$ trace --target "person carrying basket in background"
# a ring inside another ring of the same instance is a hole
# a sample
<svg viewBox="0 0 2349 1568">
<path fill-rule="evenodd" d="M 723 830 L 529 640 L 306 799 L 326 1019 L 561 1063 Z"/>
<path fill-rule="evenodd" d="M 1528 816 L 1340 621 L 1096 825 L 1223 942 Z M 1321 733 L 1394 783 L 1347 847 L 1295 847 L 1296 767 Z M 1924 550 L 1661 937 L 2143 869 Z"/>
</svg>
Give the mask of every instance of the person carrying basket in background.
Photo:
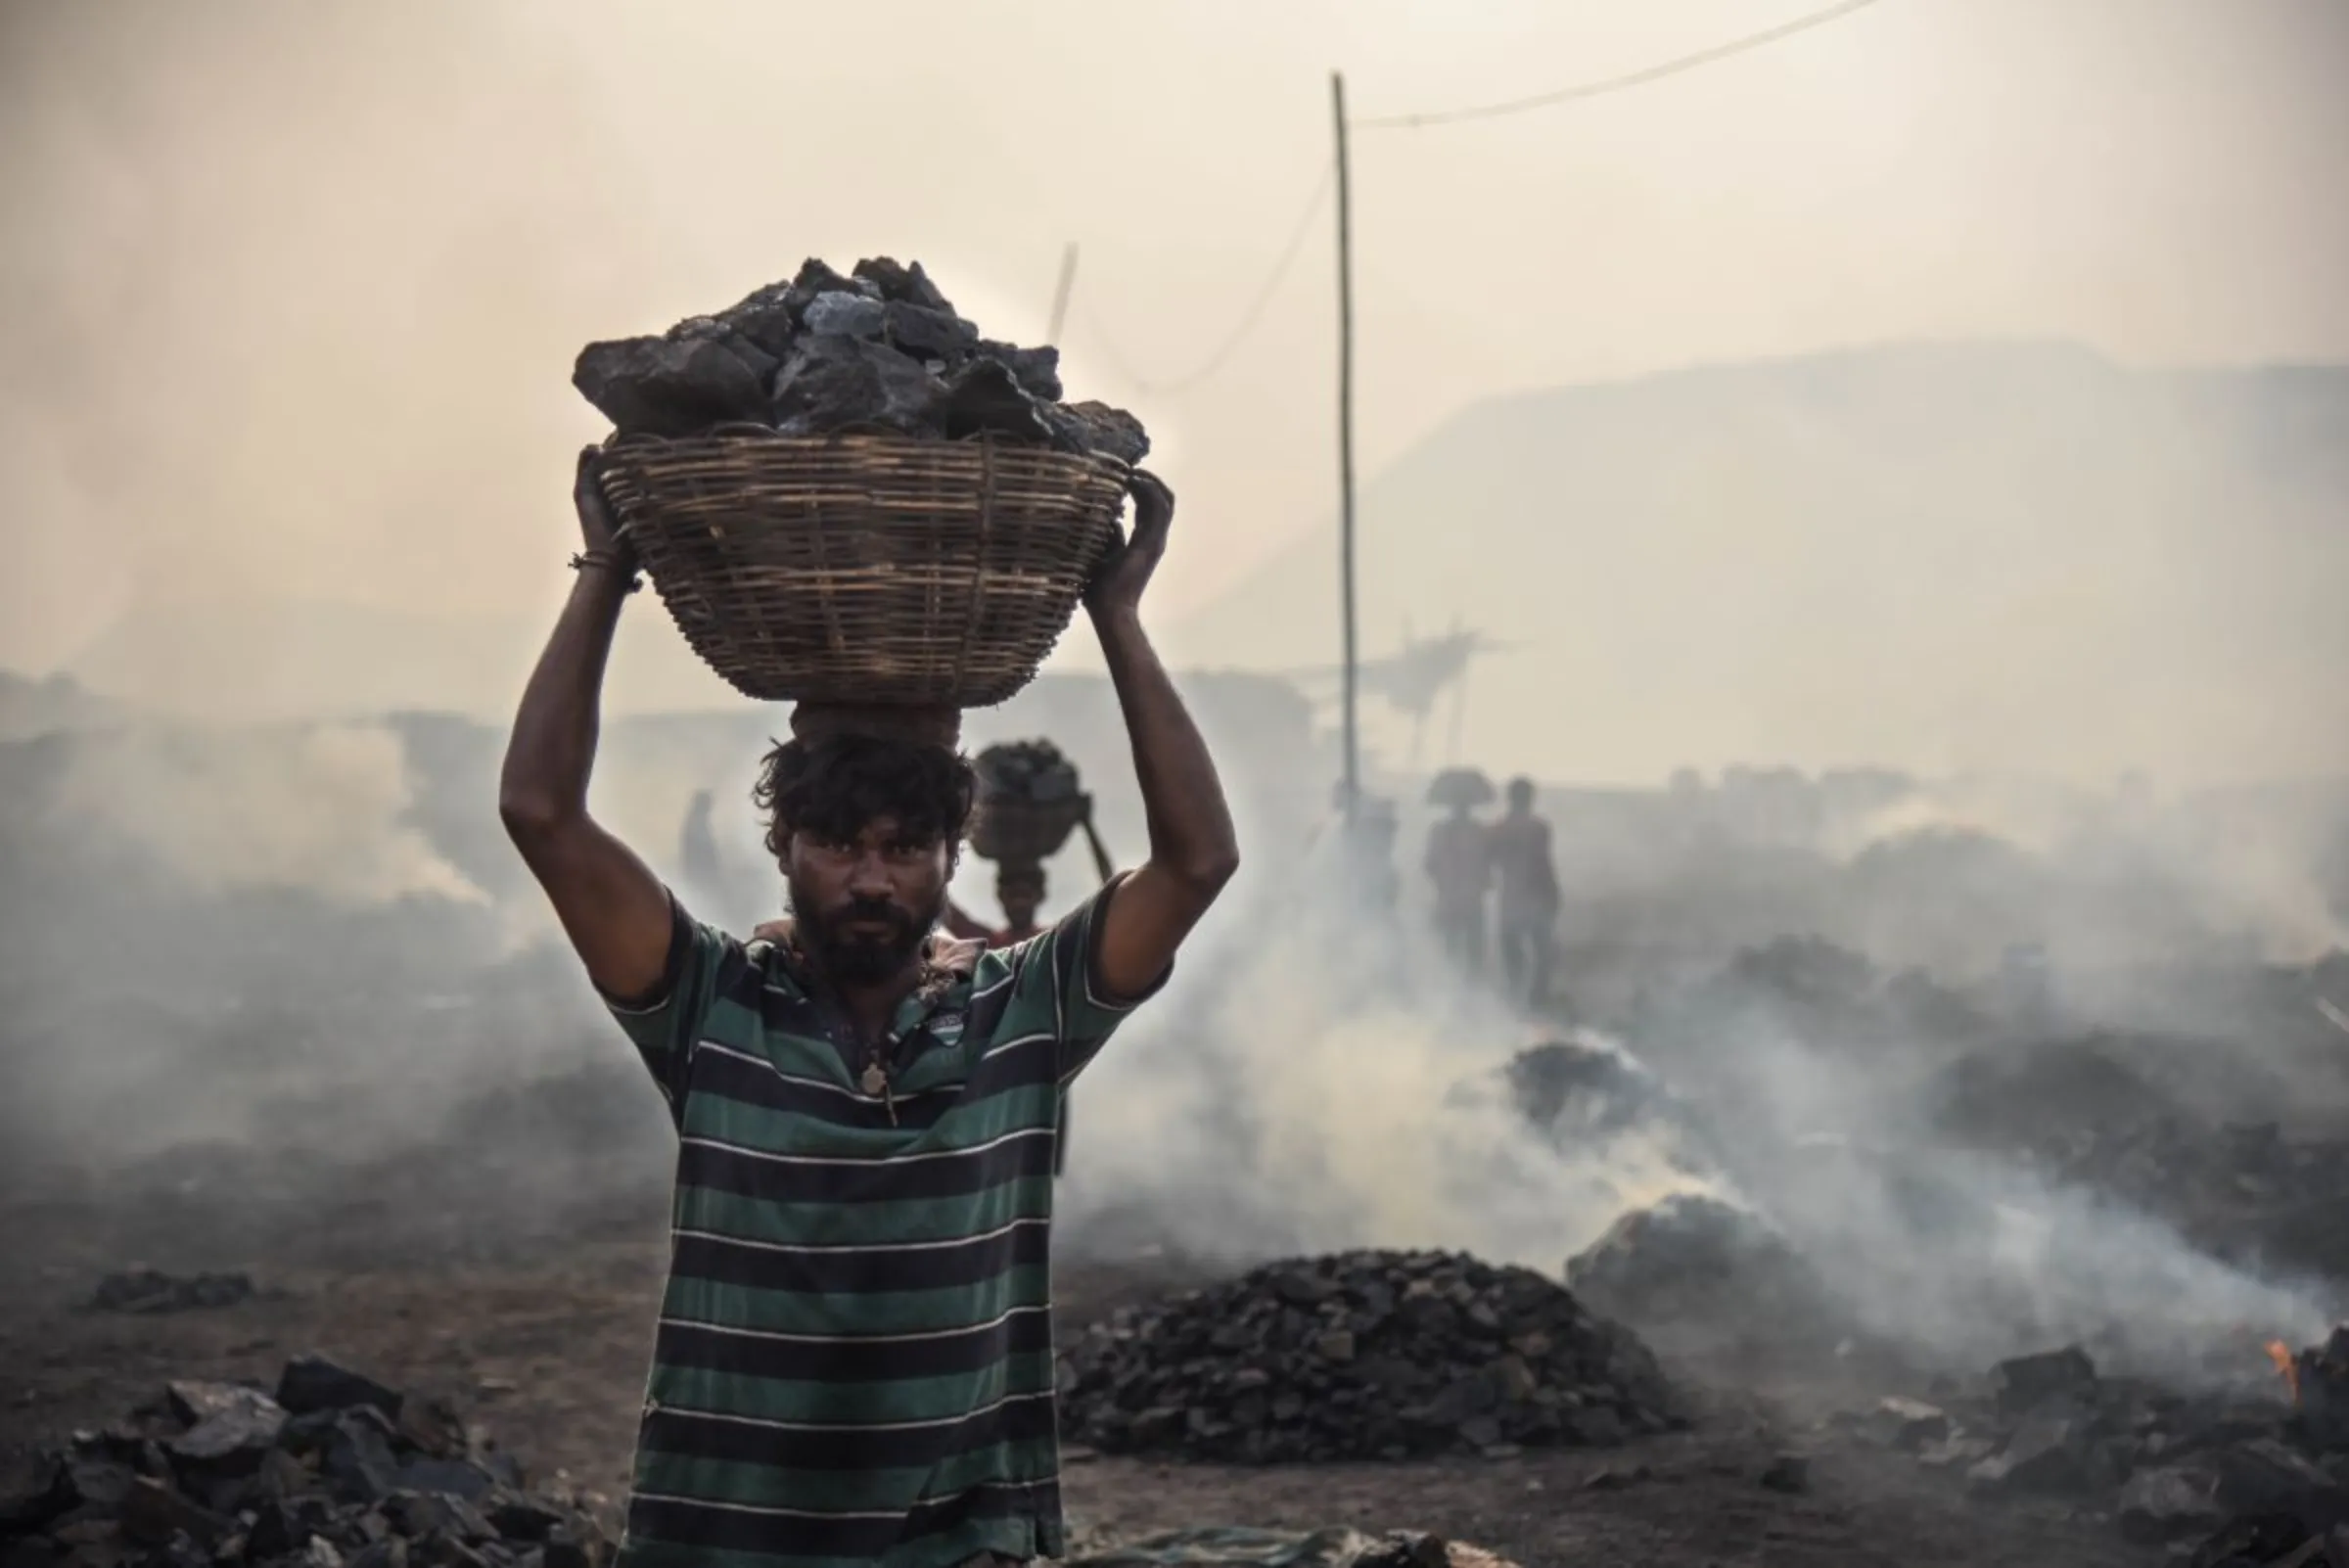
<svg viewBox="0 0 2349 1568">
<path fill-rule="evenodd" d="M 606 505 L 592 448 L 580 458 L 576 495 L 584 544 L 576 584 L 521 701 L 501 779 L 500 813 L 598 990 L 646 1061 L 681 1133 L 671 1259 L 638 1444 L 622 1568 L 822 1557 L 925 1568 L 1063 1554 L 1049 1292 L 1052 1153 L 1061 1093 L 1134 1008 L 1164 985 L 1177 949 L 1238 867 L 1238 846 L 1212 758 L 1143 628 L 1139 602 L 1166 546 L 1174 503 L 1163 484 L 1135 470 L 1131 536 L 1092 576 L 1083 596 L 1125 717 L 1147 820 L 1148 855 L 1039 934 L 995 950 L 937 931 L 976 791 L 953 713 L 800 705 L 792 738 L 766 756 L 756 791 L 790 896 L 789 923 L 746 944 L 699 922 L 587 808 L 604 668 L 638 561 Z"/>
</svg>

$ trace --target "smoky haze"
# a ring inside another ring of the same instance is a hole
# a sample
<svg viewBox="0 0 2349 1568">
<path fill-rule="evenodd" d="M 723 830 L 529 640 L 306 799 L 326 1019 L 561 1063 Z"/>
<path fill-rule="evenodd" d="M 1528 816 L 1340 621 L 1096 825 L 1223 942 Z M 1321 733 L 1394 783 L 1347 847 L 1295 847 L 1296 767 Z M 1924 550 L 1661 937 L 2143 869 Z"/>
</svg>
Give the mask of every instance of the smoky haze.
<svg viewBox="0 0 2349 1568">
<path fill-rule="evenodd" d="M 1329 651 L 1332 323 L 1326 248 L 1313 239 L 1222 376 L 1166 395 L 1242 315 L 1328 157 L 1324 70 L 1344 66 L 1361 115 L 1509 97 L 1651 63 L 1751 28 L 1750 7 L 1711 0 L 1586 15 L 1534 4 L 1286 6 L 1022 7 L 1015 22 L 938 4 L 898 13 L 919 58 L 874 47 L 863 20 L 757 6 L 223 4 L 9 10 L 4 448 L 16 483 L 0 667 L 78 669 L 100 685 L 195 715 L 281 715 L 416 706 L 501 713 L 561 589 L 566 456 L 600 424 L 565 382 L 576 346 L 724 302 L 812 254 L 919 254 L 1003 336 L 1040 336 L 1062 243 L 1083 247 L 1067 346 L 1071 386 L 1141 408 L 1186 506 L 1159 615 L 1185 662 L 1280 668 Z M 1478 753 L 1554 775 L 1651 780 L 1674 761 L 1784 761 L 2248 777 L 2337 768 L 2340 726 L 2317 710 L 2341 624 L 2295 590 L 2340 568 L 2331 545 L 2232 547 L 2281 509 L 2337 517 L 2338 471 L 2315 492 L 2248 484 L 2208 428 L 2147 428 L 2097 402 L 2057 411 L 2080 453 L 2051 482 L 1968 415 L 2004 392 L 1957 381 L 1917 389 L 1913 419 L 1949 424 L 1939 451 L 1850 475 L 1878 504 L 1826 515 L 1769 481 L 1801 410 L 1718 427 L 1684 406 L 1544 478 L 1547 506 L 1489 505 L 1481 446 L 1427 473 L 1408 458 L 1501 396 L 1708 363 L 1914 340 L 2055 340 L 2131 366 L 2349 359 L 2349 230 L 2328 150 L 2349 140 L 2338 81 L 2349 26 L 2321 0 L 2226 10 L 2175 0 L 2046 8 L 1997 0 L 1973 7 L 1894 4 L 1647 89 L 1508 119 L 1356 138 L 1366 633 L 1373 651 L 1458 615 L 1523 648 L 1481 673 L 1468 735 Z M 656 617 L 637 617 L 616 663 L 615 701 L 633 710 L 729 702 Z M 1928 498 L 1961 478 L 1978 507 L 1902 552 L 1901 488 Z M 1271 593 L 1308 644 L 1241 634 L 1267 595 L 1248 583 L 1292 542 L 1306 554 Z M 2209 724 L 2252 682 L 2276 689 L 2267 723 Z M 1612 697 L 1606 672 L 1632 649 L 1651 698 Z M 2186 641 L 2214 673 L 2183 694 L 2167 656 Z M 1862 664 L 1914 669 L 1898 692 L 1851 688 Z M 1556 677 L 1577 708 L 1573 738 L 1543 718 Z M 1441 573 L 1414 541 L 1467 525 Z M 1634 480 L 1662 470 L 1694 517 Z M 2027 683 L 2056 695 L 2036 707 L 1992 695 Z M 1794 461 L 1854 435 L 1830 420 Z"/>
<path fill-rule="evenodd" d="M 2122 1327 L 2152 1352 L 2244 1321 L 2303 1334 L 2332 1307 L 2285 1260 L 2238 1258 L 1935 1120 L 1966 1053 L 2120 1031 L 2166 1032 L 2178 1070 L 2145 1089 L 2211 1123 L 2339 1112 L 2338 1031 L 2313 1001 L 2349 1005 L 2349 732 L 2338 721 L 2349 575 L 2349 205 L 2336 200 L 2349 23 L 2328 4 L 1902 2 L 1635 94 L 1459 129 L 1362 132 L 1357 166 L 1365 625 L 1371 653 L 1459 620 L 1514 645 L 1473 668 L 1456 759 L 1539 773 L 1559 834 L 1572 1024 L 1510 1007 L 1433 965 L 1416 876 L 1426 768 L 1454 758 L 1446 707 L 1424 732 L 1372 704 L 1373 787 L 1402 801 L 1405 899 L 1389 926 L 1331 890 L 1329 715 L 1306 697 L 1333 646 L 1330 266 L 1314 239 L 1222 376 L 1171 392 L 1248 305 L 1328 157 L 1324 71 L 1342 65 L 1361 115 L 1509 97 L 1649 63 L 1755 25 L 1739 0 L 1615 8 L 1362 3 L 898 7 L 889 22 L 763 5 L 128 3 L 1 13 L 0 451 L 12 476 L 0 668 L 69 681 L 0 688 L 1 1159 L 44 1193 L 137 1197 L 159 1263 L 264 1260 L 299 1214 L 326 1236 L 462 1207 L 484 1235 L 658 1214 L 670 1147 L 657 1098 L 595 1005 L 490 809 L 502 720 L 567 582 L 569 454 L 602 430 L 566 382 L 577 346 L 724 303 L 813 254 L 919 256 L 991 332 L 1038 339 L 1063 243 L 1082 246 L 1066 378 L 1145 417 L 1183 510 L 1153 612 L 1235 793 L 1249 869 L 1158 1002 L 1077 1089 L 1067 1245 L 1241 1255 L 1360 1242 L 1466 1246 L 1552 1270 L 1628 1209 L 1675 1191 L 1728 1196 L 1801 1236 L 1861 1314 L 1967 1355 Z M 682 888 L 697 911 L 741 930 L 778 899 L 745 799 L 752 763 L 785 717 L 740 701 L 695 663 L 645 597 L 621 635 L 595 807 L 673 881 L 693 792 L 714 791 L 723 886 Z M 1704 1122 L 1557 1145 L 1492 1085 L 1512 1051 L 1570 1032 L 1646 1063 Z M 1049 734 L 1081 763 L 1121 860 L 1145 843 L 1115 707 L 1081 625 L 1036 687 L 972 723 L 972 742 Z M 1975 1226 L 1922 1248 L 1900 1196 L 1921 1180 Z M 2049 960 L 2055 1001 L 2037 1011 L 2001 988 L 2018 949 Z M 1804 1012 L 1773 964 L 1869 976 Z M 1090 877 L 1076 853 L 1053 866 L 1053 910 Z M 966 864 L 956 893 L 984 913 L 988 870 Z"/>
</svg>

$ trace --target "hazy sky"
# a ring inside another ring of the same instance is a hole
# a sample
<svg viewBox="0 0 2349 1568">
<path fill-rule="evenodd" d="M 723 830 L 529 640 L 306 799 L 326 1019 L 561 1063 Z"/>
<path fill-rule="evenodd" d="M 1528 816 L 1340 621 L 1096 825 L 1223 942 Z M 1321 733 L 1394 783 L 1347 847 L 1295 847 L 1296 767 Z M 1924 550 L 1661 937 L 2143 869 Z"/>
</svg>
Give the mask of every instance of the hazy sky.
<svg viewBox="0 0 2349 1568">
<path fill-rule="evenodd" d="M 1329 159 L 1328 69 L 1341 66 L 1363 116 L 1509 98 L 1650 64 L 1799 14 L 1805 0 L 1324 0 L 809 6 L 760 1 L 93 2 L 0 11 L 1 391 L 11 569 L 0 580 L 0 667 L 57 668 L 132 604 L 216 603 L 249 628 L 287 597 L 538 621 L 564 591 L 569 453 L 601 426 L 567 384 L 576 347 L 727 302 L 811 254 L 918 256 L 997 336 L 1039 337 L 1063 243 L 1083 247 L 1066 366 L 1072 392 L 1129 403 L 1149 422 L 1184 507 L 1161 614 L 1174 621 L 1332 507 L 1333 291 L 1325 216 L 1252 337 L 1219 377 L 1176 395 L 1142 389 L 1193 369 L 1249 303 Z M 2072 337 L 2133 362 L 2349 358 L 2348 8 L 2322 0 L 1887 0 L 1824 28 L 1627 94 L 1486 123 L 1357 136 L 1360 462 L 1371 471 L 1462 404 L 1497 392 L 1888 337 L 1982 335 Z M 714 702 L 725 693 L 675 660 L 640 700 Z M 484 705 L 509 702 L 516 671 L 484 671 Z"/>
</svg>

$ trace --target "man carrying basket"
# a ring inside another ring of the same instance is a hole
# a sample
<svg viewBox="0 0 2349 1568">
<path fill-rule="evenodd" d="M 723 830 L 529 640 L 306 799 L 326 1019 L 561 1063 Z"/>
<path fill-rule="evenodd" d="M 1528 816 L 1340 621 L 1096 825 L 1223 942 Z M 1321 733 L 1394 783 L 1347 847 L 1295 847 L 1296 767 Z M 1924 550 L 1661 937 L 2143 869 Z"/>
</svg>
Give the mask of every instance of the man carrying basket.
<svg viewBox="0 0 2349 1568">
<path fill-rule="evenodd" d="M 799 709 L 792 739 L 768 754 L 756 790 L 790 895 L 791 922 L 744 944 L 695 920 L 637 855 L 595 822 L 586 808 L 603 669 L 637 562 L 606 507 L 592 450 L 581 455 L 576 497 L 584 539 L 577 581 L 521 701 L 501 782 L 501 814 L 598 989 L 647 1063 L 681 1133 L 671 1257 L 640 1431 L 622 1563 L 628 1568 L 855 1560 L 917 1568 L 1063 1555 L 1049 1292 L 1054 1126 L 1062 1092 L 1130 1011 L 1164 985 L 1176 949 L 1237 868 L 1235 837 L 1211 758 L 1141 626 L 1139 601 L 1166 545 L 1174 503 L 1157 480 L 1135 473 L 1131 539 L 1092 578 L 1084 599 L 1125 715 L 1148 823 L 1148 858 L 1033 939 L 994 951 L 937 931 L 975 790 L 973 767 L 955 749 L 955 715 Z"/>
</svg>

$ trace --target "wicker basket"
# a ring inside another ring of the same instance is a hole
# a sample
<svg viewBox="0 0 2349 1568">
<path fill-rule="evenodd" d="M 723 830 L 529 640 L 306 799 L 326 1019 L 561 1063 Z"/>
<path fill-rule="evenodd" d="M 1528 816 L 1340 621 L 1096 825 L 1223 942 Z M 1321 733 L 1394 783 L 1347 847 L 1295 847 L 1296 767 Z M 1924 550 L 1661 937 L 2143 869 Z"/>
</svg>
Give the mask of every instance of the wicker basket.
<svg viewBox="0 0 2349 1568">
<path fill-rule="evenodd" d="M 1071 620 L 1092 572 L 1117 547 L 1128 471 L 1114 460 L 981 439 L 946 442 L 877 434 L 799 438 L 745 425 L 681 438 L 620 437 L 607 444 L 600 471 L 605 495 L 680 630 L 698 655 L 740 692 L 762 701 L 986 706 L 1003 702 L 1029 682 Z"/>
<path fill-rule="evenodd" d="M 985 800 L 973 817 L 970 839 L 971 850 L 983 858 L 1001 864 L 1040 863 L 1060 852 L 1084 815 L 1090 801 L 1082 795 L 1064 800 L 1038 803 L 1012 797 Z"/>
</svg>

